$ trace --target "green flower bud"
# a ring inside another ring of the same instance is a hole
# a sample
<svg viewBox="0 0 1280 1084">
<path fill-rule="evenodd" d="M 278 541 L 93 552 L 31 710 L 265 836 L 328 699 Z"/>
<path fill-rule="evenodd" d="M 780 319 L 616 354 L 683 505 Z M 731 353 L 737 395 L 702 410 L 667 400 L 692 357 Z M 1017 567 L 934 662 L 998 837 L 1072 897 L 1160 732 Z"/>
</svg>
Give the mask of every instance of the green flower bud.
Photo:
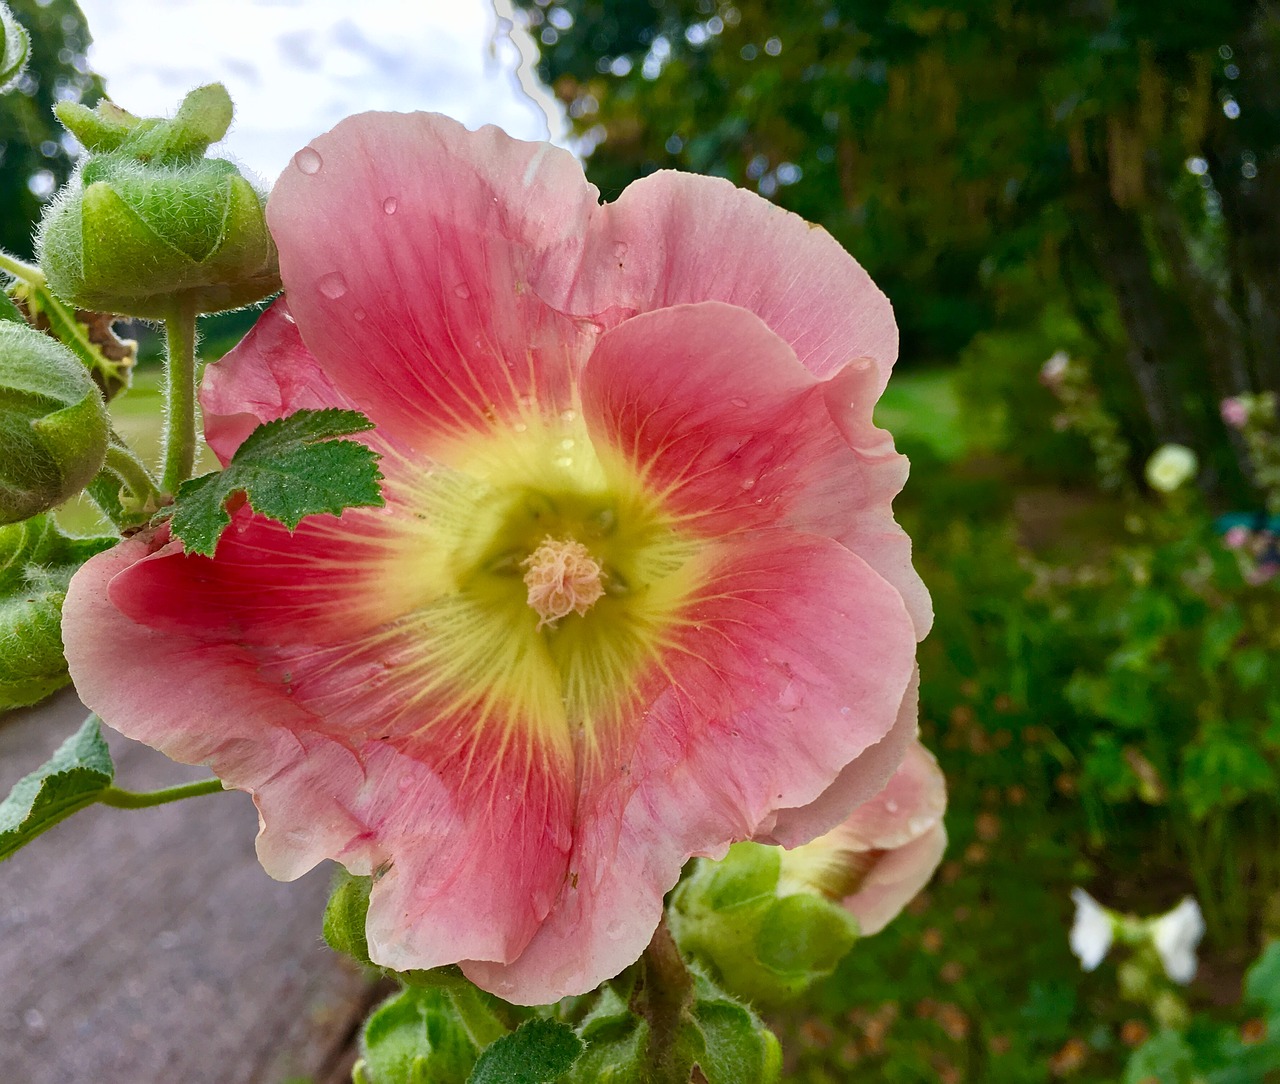
<svg viewBox="0 0 1280 1084">
<path fill-rule="evenodd" d="M 51 509 L 82 490 L 96 476 L 104 462 L 108 438 L 108 417 L 102 397 L 84 366 L 63 345 L 25 325 L 5 319 L 0 322 L 0 523 L 14 523 Z"/>
<path fill-rule="evenodd" d="M 781 865 L 779 849 L 752 843 L 735 844 L 721 863 L 699 860 L 691 876 L 681 883 L 673 897 L 669 923 L 682 951 L 703 962 L 726 989 L 755 1003 L 776 1004 L 790 1000 L 820 978 L 831 973 L 859 936 L 857 922 L 844 908 L 815 893 L 777 894 Z"/>
<path fill-rule="evenodd" d="M 30 39 L 25 29 L 15 19 L 7 5 L 0 3 L 0 93 L 9 90 L 22 74 L 26 67 L 30 51 Z"/>
<path fill-rule="evenodd" d="M 34 704 L 69 682 L 61 637 L 61 611 L 67 585 L 78 566 L 95 553 L 115 543 L 115 538 L 73 538 L 62 534 L 48 517 L 38 516 L 19 523 L 0 527 L 0 711 Z"/>
<path fill-rule="evenodd" d="M 233 114 L 227 90 L 216 84 L 191 91 L 173 119 L 139 118 L 106 101 L 93 110 L 76 103 L 61 102 L 56 110 L 64 125 L 87 147 L 91 154 L 45 216 L 36 241 L 40 263 L 54 293 L 79 307 L 145 318 L 167 318 L 177 307 L 192 306 L 198 312 L 216 312 L 255 302 L 280 288 L 276 249 L 265 224 L 262 197 L 230 161 L 203 157 L 210 144 L 223 137 Z"/>
</svg>

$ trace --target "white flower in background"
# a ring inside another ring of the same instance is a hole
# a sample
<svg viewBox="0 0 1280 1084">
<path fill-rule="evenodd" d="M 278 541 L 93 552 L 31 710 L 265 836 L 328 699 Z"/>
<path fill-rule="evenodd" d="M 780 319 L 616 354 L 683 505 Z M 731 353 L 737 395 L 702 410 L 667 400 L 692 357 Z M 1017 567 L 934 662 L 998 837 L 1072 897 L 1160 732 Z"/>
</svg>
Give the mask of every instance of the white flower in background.
<svg viewBox="0 0 1280 1084">
<path fill-rule="evenodd" d="M 1065 351 L 1059 350 L 1052 355 L 1042 366 L 1040 372 L 1040 382 L 1048 387 L 1054 388 L 1058 386 L 1065 376 L 1070 365 L 1070 357 Z"/>
<path fill-rule="evenodd" d="M 1198 967 L 1196 949 L 1205 932 L 1206 927 L 1200 907 L 1193 897 L 1185 897 L 1175 909 L 1151 921 L 1151 936 L 1166 973 L 1171 980 L 1183 985 L 1189 984 L 1195 974 Z"/>
<path fill-rule="evenodd" d="M 1165 493 L 1173 492 L 1193 477 L 1198 469 L 1198 460 L 1194 451 L 1182 445 L 1176 444 L 1164 444 L 1152 455 L 1146 464 L 1145 477 L 1152 488 Z"/>
<path fill-rule="evenodd" d="M 1069 936 L 1069 941 L 1072 952 L 1079 959 L 1084 970 L 1089 971 L 1096 969 L 1106 955 L 1113 941 L 1114 933 L 1113 915 L 1084 890 L 1076 887 L 1071 894 L 1076 906 L 1074 921 Z"/>
</svg>

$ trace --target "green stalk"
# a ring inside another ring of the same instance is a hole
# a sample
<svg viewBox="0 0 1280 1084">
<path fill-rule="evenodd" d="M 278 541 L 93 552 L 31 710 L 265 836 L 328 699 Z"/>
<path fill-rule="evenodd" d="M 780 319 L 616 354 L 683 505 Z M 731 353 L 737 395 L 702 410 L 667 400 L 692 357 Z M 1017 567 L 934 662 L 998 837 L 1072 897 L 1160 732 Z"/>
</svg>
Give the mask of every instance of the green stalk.
<svg viewBox="0 0 1280 1084">
<path fill-rule="evenodd" d="M 106 788 L 96 799 L 99 803 L 115 808 L 128 809 L 147 808 L 203 795 L 220 792 L 224 790 L 221 780 L 214 778 L 148 792 L 133 792 L 111 787 Z"/>
<path fill-rule="evenodd" d="M 508 1029 L 488 1005 L 477 988 L 468 983 L 448 988 L 448 994 L 468 1035 L 479 1050 L 483 1050 L 508 1033 Z"/>
<path fill-rule="evenodd" d="M 166 318 L 165 399 L 165 420 L 162 489 L 169 494 L 176 494 L 179 485 L 192 476 L 196 449 L 195 355 L 196 337 L 196 313 L 193 303 L 183 302 Z"/>
<path fill-rule="evenodd" d="M 694 981 L 678 949 L 664 917 L 641 958 L 642 967 L 641 988 L 637 991 L 639 1003 L 633 997 L 633 1007 L 645 1017 L 649 1025 L 649 1034 L 645 1056 L 648 1074 L 646 1078 L 654 1084 L 685 1084 L 688 1079 L 688 1067 L 683 1065 L 677 1048 L 686 1013 L 693 1001 Z"/>
<path fill-rule="evenodd" d="M 0 250 L 0 271 L 4 271 L 16 278 L 33 286 L 44 286 L 45 278 L 39 267 L 27 264 Z"/>
<path fill-rule="evenodd" d="M 104 468 L 119 478 L 139 505 L 158 504 L 160 494 L 152 477 L 146 467 L 130 448 L 112 441 L 108 447 Z"/>
</svg>

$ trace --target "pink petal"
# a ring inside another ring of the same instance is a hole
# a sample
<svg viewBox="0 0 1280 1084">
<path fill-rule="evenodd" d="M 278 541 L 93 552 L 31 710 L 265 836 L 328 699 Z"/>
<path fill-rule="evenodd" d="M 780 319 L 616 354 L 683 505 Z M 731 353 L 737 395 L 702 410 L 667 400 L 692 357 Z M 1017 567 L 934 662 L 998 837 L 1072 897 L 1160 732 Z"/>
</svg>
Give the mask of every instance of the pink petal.
<svg viewBox="0 0 1280 1084">
<path fill-rule="evenodd" d="M 916 740 L 919 699 L 919 673 L 917 668 L 903 697 L 895 723 L 886 735 L 843 769 L 832 784 L 816 799 L 804 807 L 780 810 L 772 827 L 756 836 L 757 841 L 789 847 L 799 846 L 832 829 L 847 819 L 854 811 L 883 790 Z"/>
<path fill-rule="evenodd" d="M 491 126 L 472 134 L 448 117 L 381 113 L 351 117 L 298 153 L 272 192 L 266 215 L 280 252 L 281 276 L 304 342 L 337 385 L 406 448 L 436 451 L 450 439 L 490 428 L 497 418 L 513 418 L 529 406 L 545 414 L 572 408 L 570 374 L 587 352 L 594 328 L 549 309 L 529 286 L 540 275 L 564 276 L 576 265 L 596 196 L 573 157 L 548 145 L 517 142 Z"/>
<path fill-rule="evenodd" d="M 831 541 L 779 530 L 759 532 L 716 546 L 704 589 L 678 639 L 664 656 L 658 694 L 619 736 L 616 749 L 602 753 L 592 774 L 582 784 L 569 886 L 523 955 L 509 967 L 470 963 L 463 969 L 479 984 L 511 1000 L 538 1004 L 596 985 L 633 961 L 645 947 L 660 917 L 663 894 L 673 886 L 685 861 L 694 854 L 721 856 L 732 841 L 750 838 L 780 810 L 808 804 L 826 789 L 840 771 L 892 729 L 913 670 L 913 630 L 898 593 L 847 550 Z"/>
<path fill-rule="evenodd" d="M 803 365 L 819 377 L 828 377 L 856 358 L 871 358 L 876 365 L 876 395 L 884 386 L 897 353 L 897 331 L 890 304 L 866 273 L 826 231 L 727 181 L 664 170 L 630 184 L 615 203 L 605 206 L 594 223 L 580 275 L 565 282 L 538 281 L 549 302 L 583 315 L 621 311 L 647 312 L 681 304 L 717 300 L 751 310 L 794 349 Z"/>
<path fill-rule="evenodd" d="M 392 966 L 428 967 L 465 958 L 509 960 L 520 952 L 546 914 L 562 884 L 570 839 L 572 765 L 568 750 L 534 742 L 499 748 L 505 731 L 462 716 L 476 711 L 446 689 L 404 691 L 405 658 L 431 649 L 417 635 L 393 631 L 327 647 L 304 641 L 278 642 L 288 622 L 237 621 L 233 599 L 213 621 L 179 621 L 180 610 L 212 599 L 201 579 L 214 563 L 134 538 L 91 560 L 74 577 L 64 609 L 66 650 L 84 702 L 119 730 L 181 762 L 207 764 L 230 786 L 252 792 L 260 813 L 259 857 L 269 873 L 284 880 L 296 877 L 324 858 L 336 858 L 354 872 L 380 874 L 371 902 L 369 932 L 376 956 Z M 172 594 L 167 610 L 153 612 L 164 592 Z M 307 623 L 298 623 L 294 637 L 306 636 Z"/>
<path fill-rule="evenodd" d="M 928 883 L 945 853 L 947 838 L 944 826 L 939 822 L 915 840 L 883 856 L 868 872 L 858 891 L 844 900 L 843 905 L 857 918 L 862 936 L 871 936 L 881 931 Z"/>
<path fill-rule="evenodd" d="M 946 793 L 945 778 L 933 755 L 917 741 L 911 744 L 901 764 L 881 792 L 858 807 L 838 831 L 845 844 L 859 849 L 890 851 L 904 846 L 941 821 L 946 809 Z"/>
<path fill-rule="evenodd" d="M 282 417 L 301 409 L 357 408 L 355 401 L 340 391 L 306 349 L 285 300 L 281 297 L 258 320 L 245 338 L 220 360 L 205 367 L 200 396 L 206 441 L 225 466 L 242 441 L 260 424 Z"/>
<path fill-rule="evenodd" d="M 754 527 L 783 525 L 836 537 L 865 559 L 903 593 L 922 637 L 931 618 L 928 594 L 910 562 L 910 540 L 893 519 L 891 504 L 906 478 L 906 459 L 895 452 L 891 437 L 870 421 L 877 392 L 875 371 L 864 359 L 822 382 L 798 362 L 792 349 L 749 311 L 718 302 L 676 306 L 627 320 L 603 335 L 582 376 L 583 411 L 597 445 L 619 450 L 674 513 L 690 518 L 693 529 L 712 535 Z"/>
</svg>

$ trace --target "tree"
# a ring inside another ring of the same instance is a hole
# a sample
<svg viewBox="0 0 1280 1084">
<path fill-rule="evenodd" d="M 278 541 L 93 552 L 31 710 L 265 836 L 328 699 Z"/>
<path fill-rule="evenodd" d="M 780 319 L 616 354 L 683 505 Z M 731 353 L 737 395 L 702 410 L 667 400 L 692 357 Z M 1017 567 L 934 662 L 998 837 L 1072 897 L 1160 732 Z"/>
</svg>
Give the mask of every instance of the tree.
<svg viewBox="0 0 1280 1084">
<path fill-rule="evenodd" d="M 31 254 L 31 235 L 45 202 L 70 176 L 78 149 L 51 112 L 56 101 L 66 99 L 93 103 L 104 94 L 101 80 L 89 71 L 85 55 L 91 40 L 85 20 L 74 0 L 6 0 L 14 14 L 31 35 L 31 54 L 28 68 L 16 88 L 0 97 L 0 205 L 6 209 L 0 220 L 0 247 L 27 259 Z"/>
<path fill-rule="evenodd" d="M 567 0 L 524 8 L 543 44 L 542 73 L 563 99 L 592 152 L 588 171 L 608 196 L 633 177 L 668 165 L 725 175 L 824 225 L 864 263 L 893 299 L 903 331 L 904 355 L 955 357 L 982 331 L 1025 332 L 1059 309 L 1070 313 L 1112 403 L 1127 409 L 1127 428 L 1140 447 L 1171 439 L 1200 447 L 1229 487 L 1238 455 L 1216 412 L 1217 399 L 1280 383 L 1280 79 L 1280 7 L 1237 0 L 1078 0 L 751 0 L 714 4 L 709 0 Z"/>
</svg>

